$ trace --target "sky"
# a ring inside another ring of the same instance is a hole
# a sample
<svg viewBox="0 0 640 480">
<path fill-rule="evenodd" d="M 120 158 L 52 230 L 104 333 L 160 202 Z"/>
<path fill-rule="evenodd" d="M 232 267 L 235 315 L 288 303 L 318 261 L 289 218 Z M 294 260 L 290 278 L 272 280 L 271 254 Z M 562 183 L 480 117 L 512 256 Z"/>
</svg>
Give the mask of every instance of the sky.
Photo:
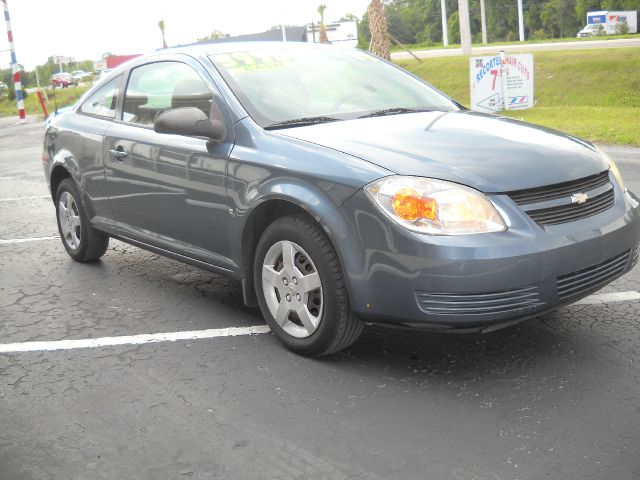
<svg viewBox="0 0 640 480">
<path fill-rule="evenodd" d="M 301 25 L 320 19 L 316 9 L 320 3 L 326 4 L 325 22 L 335 21 L 349 12 L 361 18 L 370 0 L 174 0 L 63 0 L 52 3 L 39 0 L 8 0 L 17 59 L 29 71 L 37 65 L 45 63 L 48 57 L 54 55 L 69 56 L 81 60 L 99 60 L 106 51 L 115 54 L 143 53 L 163 47 L 158 22 L 163 18 L 165 22 L 168 46 L 192 43 L 216 30 L 233 35 L 260 32 L 278 24 Z M 3 22 L 0 27 L 0 66 L 9 68 L 10 58 L 6 29 Z"/>
</svg>

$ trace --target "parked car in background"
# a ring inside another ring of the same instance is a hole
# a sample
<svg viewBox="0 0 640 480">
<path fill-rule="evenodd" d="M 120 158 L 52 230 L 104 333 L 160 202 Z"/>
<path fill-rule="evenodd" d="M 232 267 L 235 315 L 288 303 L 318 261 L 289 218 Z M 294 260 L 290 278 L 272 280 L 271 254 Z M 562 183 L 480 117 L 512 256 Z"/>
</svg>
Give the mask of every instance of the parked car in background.
<svg viewBox="0 0 640 480">
<path fill-rule="evenodd" d="M 9 90 L 8 86 L 5 83 L 1 82 L 0 83 L 0 98 L 1 98 L 7 95 Z"/>
<path fill-rule="evenodd" d="M 81 70 L 77 70 L 71 73 L 73 79 L 79 82 L 87 78 L 92 76 L 92 73 Z"/>
<path fill-rule="evenodd" d="M 86 93 L 72 109 L 49 120 L 45 131 L 43 166 L 55 208 L 62 244 L 74 261 L 87 262 L 102 257 L 112 237 L 240 280 L 247 306 L 259 306 L 272 332 L 292 351 L 309 356 L 337 352 L 356 341 L 366 321 L 443 331 L 490 331 L 548 312 L 587 296 L 630 270 L 639 259 L 640 213 L 638 198 L 626 189 L 615 163 L 594 145 L 576 137 L 512 119 L 470 111 L 404 70 L 363 51 L 332 46 L 273 43 L 212 44 L 152 53 L 122 65 Z"/>
<path fill-rule="evenodd" d="M 576 37 L 579 38 L 596 36 L 601 35 L 607 35 L 603 24 L 591 24 L 587 25 L 577 33 Z"/>
<path fill-rule="evenodd" d="M 78 83 L 77 79 L 74 79 L 71 74 L 67 73 L 59 73 L 52 75 L 51 80 L 53 88 L 65 88 L 71 85 L 77 85 Z"/>
</svg>

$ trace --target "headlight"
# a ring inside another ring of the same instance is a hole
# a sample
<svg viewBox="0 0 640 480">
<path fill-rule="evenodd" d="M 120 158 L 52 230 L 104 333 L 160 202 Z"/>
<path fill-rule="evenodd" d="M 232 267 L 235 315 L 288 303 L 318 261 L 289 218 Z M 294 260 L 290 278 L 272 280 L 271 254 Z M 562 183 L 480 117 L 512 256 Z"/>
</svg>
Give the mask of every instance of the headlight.
<svg viewBox="0 0 640 480">
<path fill-rule="evenodd" d="M 409 230 L 434 235 L 458 235 L 505 231 L 506 227 L 504 220 L 487 197 L 478 191 L 461 185 L 444 181 L 420 177 L 398 176 L 391 176 L 376 181 L 366 186 L 365 191 L 377 206 L 393 220 Z"/>
<path fill-rule="evenodd" d="M 596 147 L 597 150 L 600 154 L 608 163 L 611 171 L 623 192 L 626 192 L 626 188 L 620 172 L 617 166 L 614 161 L 610 158 L 608 154 Z"/>
</svg>

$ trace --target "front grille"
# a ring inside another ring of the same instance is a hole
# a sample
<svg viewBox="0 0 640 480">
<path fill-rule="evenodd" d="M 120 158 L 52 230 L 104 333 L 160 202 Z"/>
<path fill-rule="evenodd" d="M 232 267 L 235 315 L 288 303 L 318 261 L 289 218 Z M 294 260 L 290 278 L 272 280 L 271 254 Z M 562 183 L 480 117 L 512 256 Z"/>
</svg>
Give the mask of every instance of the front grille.
<svg viewBox="0 0 640 480">
<path fill-rule="evenodd" d="M 420 309 L 428 314 L 441 315 L 453 315 L 457 316 L 466 315 L 498 314 L 526 309 L 533 310 L 543 305 L 538 286 L 530 286 L 506 291 L 468 294 L 446 293 L 416 292 L 416 296 Z"/>
<path fill-rule="evenodd" d="M 608 170 L 604 172 L 577 180 L 548 186 L 517 191 L 508 193 L 511 199 L 522 208 L 539 225 L 545 226 L 562 224 L 586 218 L 595 215 L 611 208 L 615 202 L 615 193 L 609 178 Z M 588 194 L 590 198 L 582 203 L 573 203 L 572 195 L 579 193 Z M 559 204 L 558 199 L 562 199 L 565 201 Z"/>
<path fill-rule="evenodd" d="M 570 204 L 528 211 L 526 213 L 536 222 L 541 225 L 555 225 L 569 222 L 589 217 L 607 210 L 613 206 L 615 199 L 614 190 L 610 190 L 592 198 L 589 198 L 584 204 Z"/>
<path fill-rule="evenodd" d="M 637 263 L 640 256 L 640 244 L 637 244 L 633 251 L 632 264 L 632 266 L 635 266 Z"/>
<path fill-rule="evenodd" d="M 586 268 L 581 270 L 560 276 L 557 279 L 558 296 L 561 300 L 565 300 L 575 296 L 581 295 L 589 291 L 594 291 L 608 283 L 623 273 L 628 262 L 631 251 L 627 251 L 619 255 L 601 263 Z"/>
<path fill-rule="evenodd" d="M 550 185 L 543 187 L 521 190 L 507 193 L 514 202 L 520 206 L 532 203 L 536 203 L 561 198 L 566 198 L 576 193 L 589 191 L 609 183 L 609 175 L 607 170 L 598 174 L 573 181 Z"/>
</svg>

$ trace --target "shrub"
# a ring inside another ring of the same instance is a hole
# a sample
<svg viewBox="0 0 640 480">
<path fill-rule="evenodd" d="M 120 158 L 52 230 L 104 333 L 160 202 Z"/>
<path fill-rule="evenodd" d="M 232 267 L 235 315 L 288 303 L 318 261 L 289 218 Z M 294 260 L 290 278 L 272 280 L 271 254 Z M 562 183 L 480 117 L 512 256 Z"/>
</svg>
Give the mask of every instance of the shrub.
<svg viewBox="0 0 640 480">
<path fill-rule="evenodd" d="M 535 31 L 531 34 L 530 38 L 534 40 L 542 40 L 550 37 L 548 35 L 543 28 Z"/>
<path fill-rule="evenodd" d="M 615 29 L 615 33 L 618 34 L 628 34 L 630 30 L 628 24 L 625 22 L 620 22 L 616 24 Z"/>
</svg>

